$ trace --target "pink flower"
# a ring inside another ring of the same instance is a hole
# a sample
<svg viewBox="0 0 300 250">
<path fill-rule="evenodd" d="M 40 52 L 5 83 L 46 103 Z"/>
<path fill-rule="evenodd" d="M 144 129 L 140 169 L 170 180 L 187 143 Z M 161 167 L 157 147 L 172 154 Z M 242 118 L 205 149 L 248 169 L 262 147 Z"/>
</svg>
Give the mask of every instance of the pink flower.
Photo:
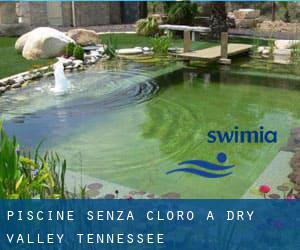
<svg viewBox="0 0 300 250">
<path fill-rule="evenodd" d="M 270 192 L 271 191 L 271 187 L 267 185 L 262 185 L 259 187 L 259 191 L 264 194 L 266 194 Z"/>
</svg>

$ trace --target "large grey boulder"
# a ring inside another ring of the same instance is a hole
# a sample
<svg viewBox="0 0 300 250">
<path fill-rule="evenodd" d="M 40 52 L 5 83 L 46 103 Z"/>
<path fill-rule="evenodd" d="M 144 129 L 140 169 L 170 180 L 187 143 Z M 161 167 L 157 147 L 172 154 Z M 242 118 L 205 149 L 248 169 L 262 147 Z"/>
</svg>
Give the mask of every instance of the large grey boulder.
<svg viewBox="0 0 300 250">
<path fill-rule="evenodd" d="M 67 36 L 68 36 L 74 40 L 77 43 L 83 46 L 91 45 L 92 44 L 96 44 L 100 43 L 100 38 L 98 34 L 94 31 L 93 30 L 81 29 L 72 29 L 67 32 Z"/>
<path fill-rule="evenodd" d="M 61 55 L 65 52 L 65 47 L 68 43 L 73 42 L 74 44 L 74 40 L 64 34 L 64 33 L 52 28 L 45 27 L 41 27 L 33 30 L 25 34 L 19 38 L 16 42 L 15 47 L 17 51 L 22 53 L 23 57 L 29 60 L 32 59 L 49 58 L 53 58 Z"/>
<path fill-rule="evenodd" d="M 22 36 L 18 38 L 15 44 L 15 49 L 16 49 L 18 53 L 22 53 L 24 47 L 26 42 L 27 41 L 30 34 L 30 32 L 23 34 Z"/>
</svg>

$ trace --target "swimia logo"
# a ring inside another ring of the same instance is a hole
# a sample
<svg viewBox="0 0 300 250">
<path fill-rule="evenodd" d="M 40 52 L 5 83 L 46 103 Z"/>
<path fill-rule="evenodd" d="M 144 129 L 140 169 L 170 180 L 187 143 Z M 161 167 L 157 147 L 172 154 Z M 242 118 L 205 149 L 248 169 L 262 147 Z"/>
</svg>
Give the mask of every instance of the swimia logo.
<svg viewBox="0 0 300 250">
<path fill-rule="evenodd" d="M 222 152 L 221 152 L 217 154 L 216 158 L 220 165 L 210 162 L 202 160 L 190 160 L 181 162 L 177 165 L 183 166 L 181 165 L 191 165 L 195 167 L 187 167 L 174 169 L 167 172 L 166 173 L 167 175 L 180 172 L 184 172 L 193 174 L 201 176 L 207 178 L 220 178 L 225 177 L 232 174 L 232 172 L 225 172 L 224 174 L 224 171 L 231 169 L 235 167 L 234 165 L 222 165 L 226 162 L 227 158 L 226 154 Z"/>
<path fill-rule="evenodd" d="M 258 130 L 242 130 L 237 126 L 236 126 L 230 131 L 228 131 L 212 130 L 207 133 L 208 138 L 207 142 L 210 143 L 277 143 L 277 131 L 273 130 L 265 130 L 263 126 L 260 126 Z"/>
</svg>

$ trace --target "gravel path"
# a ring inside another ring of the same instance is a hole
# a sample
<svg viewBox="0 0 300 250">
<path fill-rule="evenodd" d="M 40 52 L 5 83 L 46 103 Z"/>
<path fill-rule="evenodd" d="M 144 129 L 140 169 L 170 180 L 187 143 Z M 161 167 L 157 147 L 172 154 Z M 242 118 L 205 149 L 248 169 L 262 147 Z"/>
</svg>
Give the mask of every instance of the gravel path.
<svg viewBox="0 0 300 250">
<path fill-rule="evenodd" d="M 252 37 L 254 36 L 263 38 L 268 39 L 272 38 L 277 39 L 284 39 L 282 40 L 289 39 L 296 40 L 300 39 L 300 33 L 282 32 L 272 32 L 274 33 L 268 32 L 264 32 L 262 31 L 258 32 L 254 30 L 248 29 L 229 29 L 229 34 L 233 36 L 248 37 Z"/>
</svg>

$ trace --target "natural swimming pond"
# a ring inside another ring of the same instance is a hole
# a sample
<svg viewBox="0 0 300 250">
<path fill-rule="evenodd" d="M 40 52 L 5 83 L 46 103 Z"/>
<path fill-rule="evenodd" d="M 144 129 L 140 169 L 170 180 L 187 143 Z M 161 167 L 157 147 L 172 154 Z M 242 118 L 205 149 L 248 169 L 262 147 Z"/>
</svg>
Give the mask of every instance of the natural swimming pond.
<svg viewBox="0 0 300 250">
<path fill-rule="evenodd" d="M 10 135 L 15 134 L 21 144 L 27 147 L 36 147 L 44 138 L 43 149 L 53 149 L 67 159 L 69 169 L 139 190 L 161 195 L 170 192 L 179 193 L 182 198 L 240 198 L 275 156 L 282 145 L 286 143 L 291 128 L 300 125 L 300 85 L 297 79 L 288 80 L 245 73 L 242 68 L 228 69 L 219 67 L 209 68 L 188 68 L 176 63 L 167 65 L 143 65 L 124 61 L 118 64 L 100 65 L 83 72 L 66 75 L 73 86 L 70 94 L 63 96 L 56 96 L 49 91 L 53 78 L 44 79 L 16 92 L 9 92 L 0 98 L 0 111 L 5 121 L 5 127 Z M 216 154 L 224 151 L 228 157 L 226 165 L 234 165 L 233 174 L 220 179 L 209 179 L 187 173 L 174 173 L 166 176 L 167 171 L 177 168 L 180 161 L 199 159 L 216 163 Z M 208 132 L 212 130 L 231 131 L 236 126 L 244 130 L 258 130 L 262 124 L 266 130 L 277 130 L 277 143 L 208 143 Z"/>
</svg>

